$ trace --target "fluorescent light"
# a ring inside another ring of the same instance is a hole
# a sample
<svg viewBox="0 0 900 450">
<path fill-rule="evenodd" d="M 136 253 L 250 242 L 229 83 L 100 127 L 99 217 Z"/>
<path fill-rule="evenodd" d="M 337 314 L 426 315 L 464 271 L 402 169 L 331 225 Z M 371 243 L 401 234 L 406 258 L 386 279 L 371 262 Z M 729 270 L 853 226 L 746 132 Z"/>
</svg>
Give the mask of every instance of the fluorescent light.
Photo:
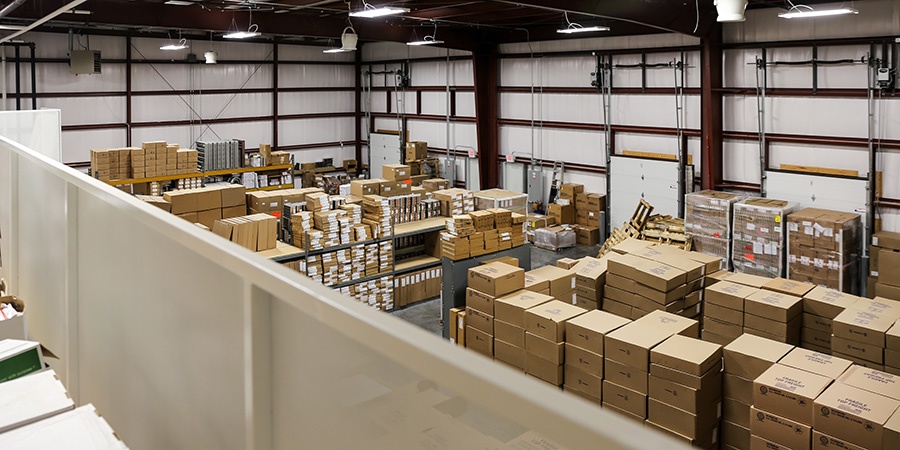
<svg viewBox="0 0 900 450">
<path fill-rule="evenodd" d="M 858 14 L 858 10 L 851 8 L 837 8 L 839 9 L 801 10 L 794 10 L 778 14 L 778 17 L 787 19 L 796 18 L 818 17 L 839 15 L 852 14 Z"/>
<path fill-rule="evenodd" d="M 169 0 L 165 2 L 164 3 L 164 4 L 176 6 L 189 6 L 194 4 L 193 2 L 180 0 Z"/>
<path fill-rule="evenodd" d="M 570 34 L 586 32 L 597 32 L 608 31 L 611 29 L 608 27 L 599 26 L 583 27 L 575 26 L 571 26 L 563 29 L 558 29 L 556 33 L 566 34 Z"/>
<path fill-rule="evenodd" d="M 162 46 L 161 45 L 160 50 L 165 50 L 170 51 L 188 49 L 187 45 L 179 44 L 170 44 L 168 45 Z"/>
<path fill-rule="evenodd" d="M 330 48 L 325 50 L 324 49 L 323 53 L 341 53 L 353 51 L 341 48 Z"/>
<path fill-rule="evenodd" d="M 410 12 L 410 8 L 386 7 L 380 7 L 376 8 L 367 4 L 364 9 L 352 12 L 348 15 L 352 17 L 375 18 L 392 15 L 402 14 Z"/>
<path fill-rule="evenodd" d="M 418 46 L 429 45 L 442 44 L 445 42 L 441 40 L 428 39 L 426 36 L 426 39 L 421 40 L 417 41 L 413 41 L 407 42 L 407 45 L 412 46 Z"/>
<path fill-rule="evenodd" d="M 234 31 L 236 32 L 231 32 L 224 35 L 223 34 L 223 38 L 230 39 L 242 39 L 256 37 L 262 34 L 258 32 L 244 31 Z"/>
</svg>

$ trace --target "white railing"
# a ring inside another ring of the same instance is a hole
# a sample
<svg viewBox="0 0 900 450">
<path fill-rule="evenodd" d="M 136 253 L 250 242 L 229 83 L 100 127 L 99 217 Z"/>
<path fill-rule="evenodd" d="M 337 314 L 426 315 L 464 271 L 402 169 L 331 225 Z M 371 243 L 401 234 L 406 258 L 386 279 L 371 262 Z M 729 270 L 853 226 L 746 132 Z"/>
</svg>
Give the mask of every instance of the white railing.
<svg viewBox="0 0 900 450">
<path fill-rule="evenodd" d="M 13 292 L 28 300 L 28 332 L 61 358 L 52 363 L 78 404 L 92 402 L 125 442 L 134 449 L 434 448 L 430 441 L 451 448 L 498 447 L 530 430 L 569 448 L 678 448 L 670 439 L 451 344 L 387 314 L 370 309 L 259 256 L 5 138 L 0 138 L 0 275 L 10 281 Z"/>
</svg>

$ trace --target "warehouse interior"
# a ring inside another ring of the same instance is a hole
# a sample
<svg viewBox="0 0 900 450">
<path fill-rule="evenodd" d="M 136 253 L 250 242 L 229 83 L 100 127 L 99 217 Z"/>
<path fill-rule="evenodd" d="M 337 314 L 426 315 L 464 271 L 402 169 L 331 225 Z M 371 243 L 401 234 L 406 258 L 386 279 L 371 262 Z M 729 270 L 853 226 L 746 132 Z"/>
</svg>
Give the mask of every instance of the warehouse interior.
<svg viewBox="0 0 900 450">
<path fill-rule="evenodd" d="M 31 407 L 0 423 L 0 447 L 46 448 L 67 440 L 57 427 L 84 419 L 79 436 L 103 436 L 110 448 L 564 448 L 887 449 L 900 447 L 900 206 L 900 104 L 897 100 L 900 3 L 894 0 L 825 1 L 721 0 L 546 1 L 304 0 L 10 0 L 0 12 L 0 318 L 0 391 Z M 14 338 L 42 356 L 36 374 L 7 378 L 3 368 Z M 60 402 L 45 412 L 23 395 L 51 385 Z M 786 380 L 799 380 L 801 387 L 776 399 Z M 844 416 L 848 402 L 866 405 Z"/>
</svg>

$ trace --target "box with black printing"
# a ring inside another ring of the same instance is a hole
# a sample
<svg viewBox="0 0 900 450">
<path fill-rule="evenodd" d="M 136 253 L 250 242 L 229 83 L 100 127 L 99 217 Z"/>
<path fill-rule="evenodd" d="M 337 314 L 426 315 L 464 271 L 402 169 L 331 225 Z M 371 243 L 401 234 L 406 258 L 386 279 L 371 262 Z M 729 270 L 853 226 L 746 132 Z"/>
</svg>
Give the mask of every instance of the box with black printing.
<svg viewBox="0 0 900 450">
<path fill-rule="evenodd" d="M 571 344 L 572 343 L 565 343 L 565 364 L 591 374 L 602 378 L 604 371 L 604 359 L 602 356 Z"/>
<path fill-rule="evenodd" d="M 827 435 L 870 449 L 883 448 L 885 433 L 884 425 L 897 410 L 900 405 L 899 401 L 852 386 L 838 382 L 833 384 L 815 400 L 813 428 Z"/>
<path fill-rule="evenodd" d="M 721 406 L 718 400 L 702 409 L 696 414 L 685 411 L 651 397 L 648 401 L 648 419 L 654 423 L 688 437 L 694 438 L 708 434 L 717 427 L 721 416 Z"/>
<path fill-rule="evenodd" d="M 726 308 L 743 312 L 745 299 L 758 291 L 758 289 L 743 285 L 726 281 L 721 281 L 709 287 L 705 288 L 704 299 L 707 304 L 720 306 Z"/>
<path fill-rule="evenodd" d="M 566 333 L 567 343 L 577 346 L 595 353 L 602 356 L 604 354 L 603 343 L 604 336 L 614 330 L 629 323 L 631 321 L 603 311 L 593 310 L 571 319 L 566 323 Z"/>
<path fill-rule="evenodd" d="M 832 383 L 834 379 L 780 364 L 775 364 L 753 381 L 753 404 L 756 408 L 771 412 L 777 412 L 780 416 L 803 424 L 808 426 L 812 424 L 813 411 L 812 407 L 814 399 Z"/>
<path fill-rule="evenodd" d="M 555 300 L 551 296 L 524 290 L 520 290 L 496 299 L 494 303 L 495 319 L 523 329 L 525 328 L 525 311 L 533 307 Z"/>
<path fill-rule="evenodd" d="M 900 401 L 900 376 L 895 375 L 881 371 L 860 366 L 852 366 L 838 378 L 839 382 L 892 398 L 896 400 Z"/>
<path fill-rule="evenodd" d="M 647 395 L 635 391 L 604 380 L 603 383 L 602 395 L 604 407 L 607 404 L 611 405 L 633 415 L 644 418 L 647 418 Z"/>
<path fill-rule="evenodd" d="M 529 309 L 525 311 L 525 327 L 526 331 L 553 342 L 565 342 L 566 321 L 587 312 L 585 309 L 556 300 L 554 300 Z"/>
<path fill-rule="evenodd" d="M 812 431 L 810 426 L 807 424 L 791 420 L 787 418 L 777 415 L 766 410 L 762 410 L 753 406 L 750 414 L 751 418 L 750 429 L 753 435 L 781 445 L 793 450 L 809 449 Z"/>
<path fill-rule="evenodd" d="M 673 331 L 660 328 L 649 323 L 639 321 L 630 323 L 606 335 L 604 342 L 604 351 L 606 359 L 616 361 L 632 367 L 649 370 L 650 356 L 650 350 L 667 339 L 675 333 Z"/>
<path fill-rule="evenodd" d="M 802 298 L 800 297 L 762 290 L 761 290 L 745 298 L 745 313 L 769 319 L 780 322 L 786 323 L 798 316 L 802 313 Z"/>
<path fill-rule="evenodd" d="M 581 370 L 567 364 L 564 370 L 564 384 L 568 387 L 584 393 L 597 400 L 602 400 L 602 377 Z"/>
<path fill-rule="evenodd" d="M 492 296 L 497 297 L 520 290 L 524 287 L 524 269 L 497 262 L 478 266 L 468 269 L 468 287 Z"/>
<path fill-rule="evenodd" d="M 643 369 L 630 366 L 611 359 L 606 359 L 604 366 L 604 378 L 611 382 L 643 394 L 648 394 L 648 388 L 649 368 Z"/>
<path fill-rule="evenodd" d="M 467 326 L 465 336 L 466 347 L 484 355 L 489 357 L 493 357 L 493 336 L 490 335 L 470 326 Z"/>
<path fill-rule="evenodd" d="M 846 372 L 847 369 L 852 365 L 852 361 L 830 355 L 798 347 L 795 348 L 779 361 L 778 364 L 787 366 L 813 373 L 832 379 L 836 379 Z"/>
<path fill-rule="evenodd" d="M 803 296 L 803 312 L 827 318 L 832 319 L 858 301 L 860 297 L 844 293 L 840 291 L 820 286 L 819 285 Z"/>
<path fill-rule="evenodd" d="M 755 379 L 792 350 L 793 346 L 787 344 L 748 334 L 744 334 L 723 348 L 724 369 L 725 373 L 729 373 L 747 379 Z"/>
<path fill-rule="evenodd" d="M 564 364 L 565 342 L 553 342 L 526 331 L 525 342 L 525 349 L 527 353 L 541 358 L 559 365 Z"/>
<path fill-rule="evenodd" d="M 835 338 L 845 339 L 882 348 L 886 347 L 886 333 L 894 324 L 898 318 L 890 315 L 850 308 L 839 314 L 832 322 L 832 332 Z"/>
</svg>

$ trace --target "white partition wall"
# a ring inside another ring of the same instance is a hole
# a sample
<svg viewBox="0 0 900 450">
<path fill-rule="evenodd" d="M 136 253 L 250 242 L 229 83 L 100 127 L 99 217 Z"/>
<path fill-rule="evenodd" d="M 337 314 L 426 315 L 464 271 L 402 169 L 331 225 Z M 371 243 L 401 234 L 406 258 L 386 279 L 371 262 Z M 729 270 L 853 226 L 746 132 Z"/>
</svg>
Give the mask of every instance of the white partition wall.
<svg viewBox="0 0 900 450">
<path fill-rule="evenodd" d="M 51 362 L 79 404 L 91 402 L 131 448 L 140 449 L 463 448 L 535 445 L 548 439 L 569 448 L 679 448 L 679 443 L 461 348 L 391 316 L 369 308 L 291 271 L 5 138 L 0 138 L 0 245 L 3 274 L 10 277 L 12 292 L 27 300 L 29 337 L 40 341 L 61 357 Z"/>
</svg>

